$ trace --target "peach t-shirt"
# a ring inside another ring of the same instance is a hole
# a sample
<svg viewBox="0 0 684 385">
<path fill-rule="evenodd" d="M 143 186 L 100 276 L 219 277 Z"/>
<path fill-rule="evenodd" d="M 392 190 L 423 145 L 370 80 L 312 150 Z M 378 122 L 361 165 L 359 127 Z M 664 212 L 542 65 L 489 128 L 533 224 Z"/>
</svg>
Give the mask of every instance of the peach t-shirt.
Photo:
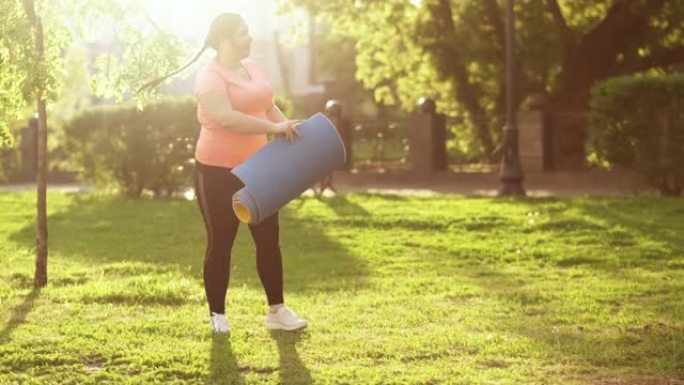
<svg viewBox="0 0 684 385">
<path fill-rule="evenodd" d="M 224 68 L 214 59 L 204 68 L 197 75 L 195 83 L 195 94 L 198 99 L 205 92 L 216 91 L 226 92 L 235 110 L 268 121 L 267 112 L 273 104 L 273 95 L 271 86 L 259 64 L 252 59 L 245 59 L 240 62 L 251 78 L 248 79 L 238 72 Z M 267 143 L 267 136 L 263 134 L 241 134 L 228 131 L 210 118 L 198 103 L 197 118 L 201 125 L 200 133 L 195 152 L 195 157 L 201 164 L 231 168 L 235 167 Z"/>
</svg>

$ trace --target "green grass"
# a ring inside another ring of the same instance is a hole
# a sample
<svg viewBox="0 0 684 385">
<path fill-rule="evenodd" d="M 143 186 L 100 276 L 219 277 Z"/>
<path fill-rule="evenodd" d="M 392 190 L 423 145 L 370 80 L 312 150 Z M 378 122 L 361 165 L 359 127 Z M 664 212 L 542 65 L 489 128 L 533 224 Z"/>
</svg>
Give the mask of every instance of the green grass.
<svg viewBox="0 0 684 385">
<path fill-rule="evenodd" d="M 34 195 L 0 193 L 0 384 L 129 384 L 255 383 L 266 384 L 586 384 L 606 377 L 626 380 L 651 376 L 673 379 L 684 377 L 684 200 L 641 198 L 507 200 L 453 197 L 414 198 L 350 195 L 321 200 L 309 198 L 295 200 L 284 210 L 281 221 L 286 303 L 312 323 L 307 331 L 296 333 L 270 333 L 262 326 L 267 303 L 256 272 L 253 245 L 246 229 L 241 227 L 234 253 L 227 311 L 234 331 L 230 338 L 215 338 L 209 333 L 201 273 L 205 231 L 195 202 L 176 200 L 129 200 L 101 195 L 49 195 L 50 231 L 49 286 L 39 291 L 32 290 L 34 235 Z"/>
</svg>

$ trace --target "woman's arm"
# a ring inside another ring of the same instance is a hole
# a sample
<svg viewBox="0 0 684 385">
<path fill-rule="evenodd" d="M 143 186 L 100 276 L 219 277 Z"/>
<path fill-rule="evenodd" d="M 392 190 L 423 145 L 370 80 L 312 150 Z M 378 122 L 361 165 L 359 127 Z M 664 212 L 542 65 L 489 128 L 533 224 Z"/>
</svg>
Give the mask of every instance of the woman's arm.
<svg viewBox="0 0 684 385">
<path fill-rule="evenodd" d="M 274 123 L 278 123 L 287 120 L 285 116 L 279 108 L 274 102 L 271 107 L 267 112 L 267 116 L 268 120 Z"/>
<path fill-rule="evenodd" d="M 293 127 L 292 132 L 286 133 L 285 136 L 288 141 L 291 141 L 300 136 L 301 134 L 298 128 L 299 120 L 288 120 L 283 113 L 274 102 L 270 109 L 266 113 L 268 120 L 276 124 L 282 124 L 285 122 L 295 122 Z"/>
</svg>

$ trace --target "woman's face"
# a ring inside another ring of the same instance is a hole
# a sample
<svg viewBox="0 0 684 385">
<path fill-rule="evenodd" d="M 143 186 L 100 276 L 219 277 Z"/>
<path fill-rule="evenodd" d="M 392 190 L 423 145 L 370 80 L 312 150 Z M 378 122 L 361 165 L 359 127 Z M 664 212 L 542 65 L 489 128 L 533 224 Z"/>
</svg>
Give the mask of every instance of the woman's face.
<svg viewBox="0 0 684 385">
<path fill-rule="evenodd" d="M 251 46 L 253 40 L 249 32 L 248 26 L 243 22 L 241 22 L 234 35 L 223 40 L 220 47 L 230 53 L 238 59 L 242 59 L 250 56 Z"/>
</svg>

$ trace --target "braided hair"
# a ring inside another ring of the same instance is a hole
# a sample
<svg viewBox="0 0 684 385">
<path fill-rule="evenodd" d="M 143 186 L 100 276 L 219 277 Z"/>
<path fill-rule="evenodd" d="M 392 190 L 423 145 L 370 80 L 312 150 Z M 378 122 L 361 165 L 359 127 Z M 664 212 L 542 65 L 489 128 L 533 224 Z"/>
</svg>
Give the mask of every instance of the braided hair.
<svg viewBox="0 0 684 385">
<path fill-rule="evenodd" d="M 166 75 L 147 82 L 140 87 L 136 92 L 136 95 L 144 91 L 152 89 L 156 87 L 168 78 L 177 74 L 184 70 L 197 61 L 204 51 L 209 48 L 217 50 L 221 41 L 227 37 L 233 36 L 239 27 L 244 21 L 240 15 L 235 13 L 222 13 L 214 18 L 211 24 L 208 34 L 205 39 L 204 44 L 196 56 L 181 68 Z"/>
</svg>

